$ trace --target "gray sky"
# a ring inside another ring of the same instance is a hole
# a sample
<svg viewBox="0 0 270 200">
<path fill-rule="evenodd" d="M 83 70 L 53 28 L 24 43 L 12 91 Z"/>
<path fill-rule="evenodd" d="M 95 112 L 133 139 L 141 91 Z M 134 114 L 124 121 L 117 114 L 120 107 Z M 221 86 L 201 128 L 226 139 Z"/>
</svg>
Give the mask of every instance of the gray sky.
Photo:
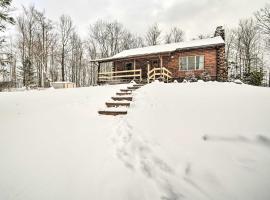
<svg viewBox="0 0 270 200">
<path fill-rule="evenodd" d="M 195 37 L 201 33 L 204 34 L 211 33 L 212 35 L 217 25 L 224 25 L 228 27 L 232 27 L 237 25 L 239 19 L 252 16 L 254 12 L 264 6 L 268 2 L 265 0 L 183 0 L 133 0 L 131 1 L 125 0 L 44 0 L 13 0 L 13 5 L 20 10 L 20 5 L 29 5 L 34 4 L 37 8 L 41 10 L 45 9 L 48 17 L 53 20 L 57 20 L 61 14 L 67 14 L 71 16 L 81 36 L 86 37 L 89 25 L 99 19 L 115 19 L 122 23 L 131 31 L 138 34 L 144 34 L 148 26 L 156 22 L 159 23 L 164 32 L 172 26 L 177 26 L 183 29 L 186 34 L 186 40 Z"/>
</svg>

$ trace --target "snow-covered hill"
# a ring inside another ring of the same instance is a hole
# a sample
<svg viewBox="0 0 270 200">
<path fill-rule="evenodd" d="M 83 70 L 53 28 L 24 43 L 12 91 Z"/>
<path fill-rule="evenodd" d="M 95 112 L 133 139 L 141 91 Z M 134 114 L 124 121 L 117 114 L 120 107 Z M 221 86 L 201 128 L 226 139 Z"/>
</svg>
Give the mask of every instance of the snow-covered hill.
<svg viewBox="0 0 270 200">
<path fill-rule="evenodd" d="M 155 199 L 213 199 L 217 200 L 240 199 L 250 200 L 257 199 L 270 199 L 270 93 L 269 89 L 231 83 L 202 82 L 196 83 L 176 83 L 166 84 L 156 82 L 145 86 L 135 92 L 134 101 L 128 111 L 128 115 L 123 117 L 100 116 L 96 113 L 113 94 L 125 86 L 121 85 L 59 90 L 52 90 L 10 93 L 0 93 L 0 199 L 25 200 L 61 199 L 66 200 L 102 199 L 132 200 Z"/>
</svg>

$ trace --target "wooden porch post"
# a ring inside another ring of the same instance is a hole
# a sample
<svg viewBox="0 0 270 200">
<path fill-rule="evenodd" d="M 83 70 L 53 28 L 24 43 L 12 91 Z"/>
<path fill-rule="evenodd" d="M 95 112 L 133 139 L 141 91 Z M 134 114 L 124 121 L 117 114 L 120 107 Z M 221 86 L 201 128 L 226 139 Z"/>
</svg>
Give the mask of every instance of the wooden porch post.
<svg viewBox="0 0 270 200">
<path fill-rule="evenodd" d="M 164 75 L 162 69 L 163 71 L 162 67 L 163 69 L 163 60 L 162 56 L 158 56 L 160 57 L 160 69 L 161 77 L 164 78 Z"/>
<path fill-rule="evenodd" d="M 135 73 L 136 67 L 136 62 L 135 58 L 133 62 L 134 74 L 134 78 L 132 79 L 135 79 L 136 71 Z"/>
</svg>

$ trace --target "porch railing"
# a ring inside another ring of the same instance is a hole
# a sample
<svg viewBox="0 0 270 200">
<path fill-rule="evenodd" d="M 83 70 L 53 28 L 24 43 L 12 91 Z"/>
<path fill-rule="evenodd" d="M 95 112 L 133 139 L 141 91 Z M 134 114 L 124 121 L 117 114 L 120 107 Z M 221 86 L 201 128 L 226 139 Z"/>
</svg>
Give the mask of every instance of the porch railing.
<svg viewBox="0 0 270 200">
<path fill-rule="evenodd" d="M 130 79 L 140 79 L 138 80 L 142 81 L 142 70 L 140 69 L 136 69 L 134 70 L 130 70 L 118 71 L 102 72 L 98 73 L 98 78 L 99 82 L 115 82 L 124 81 Z"/>
<path fill-rule="evenodd" d="M 159 68 L 154 68 L 148 72 L 148 83 L 152 80 L 156 80 L 158 78 L 162 78 L 168 82 L 168 80 L 172 78 L 172 72 L 170 72 L 167 68 L 163 67 Z"/>
</svg>

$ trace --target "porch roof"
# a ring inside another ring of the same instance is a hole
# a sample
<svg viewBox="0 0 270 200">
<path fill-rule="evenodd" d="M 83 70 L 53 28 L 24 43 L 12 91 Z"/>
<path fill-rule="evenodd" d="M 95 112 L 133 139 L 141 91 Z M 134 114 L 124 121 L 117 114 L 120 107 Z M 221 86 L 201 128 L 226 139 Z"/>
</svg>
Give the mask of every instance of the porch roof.
<svg viewBox="0 0 270 200">
<path fill-rule="evenodd" d="M 138 56 L 142 56 L 156 54 L 167 53 L 179 50 L 190 49 L 199 48 L 203 48 L 207 47 L 214 46 L 224 45 L 225 43 L 223 39 L 219 36 L 217 37 L 188 41 L 184 42 L 167 44 L 151 46 L 140 48 L 125 50 L 111 57 L 92 60 L 92 62 L 108 62 L 120 59 L 138 57 Z"/>
</svg>

